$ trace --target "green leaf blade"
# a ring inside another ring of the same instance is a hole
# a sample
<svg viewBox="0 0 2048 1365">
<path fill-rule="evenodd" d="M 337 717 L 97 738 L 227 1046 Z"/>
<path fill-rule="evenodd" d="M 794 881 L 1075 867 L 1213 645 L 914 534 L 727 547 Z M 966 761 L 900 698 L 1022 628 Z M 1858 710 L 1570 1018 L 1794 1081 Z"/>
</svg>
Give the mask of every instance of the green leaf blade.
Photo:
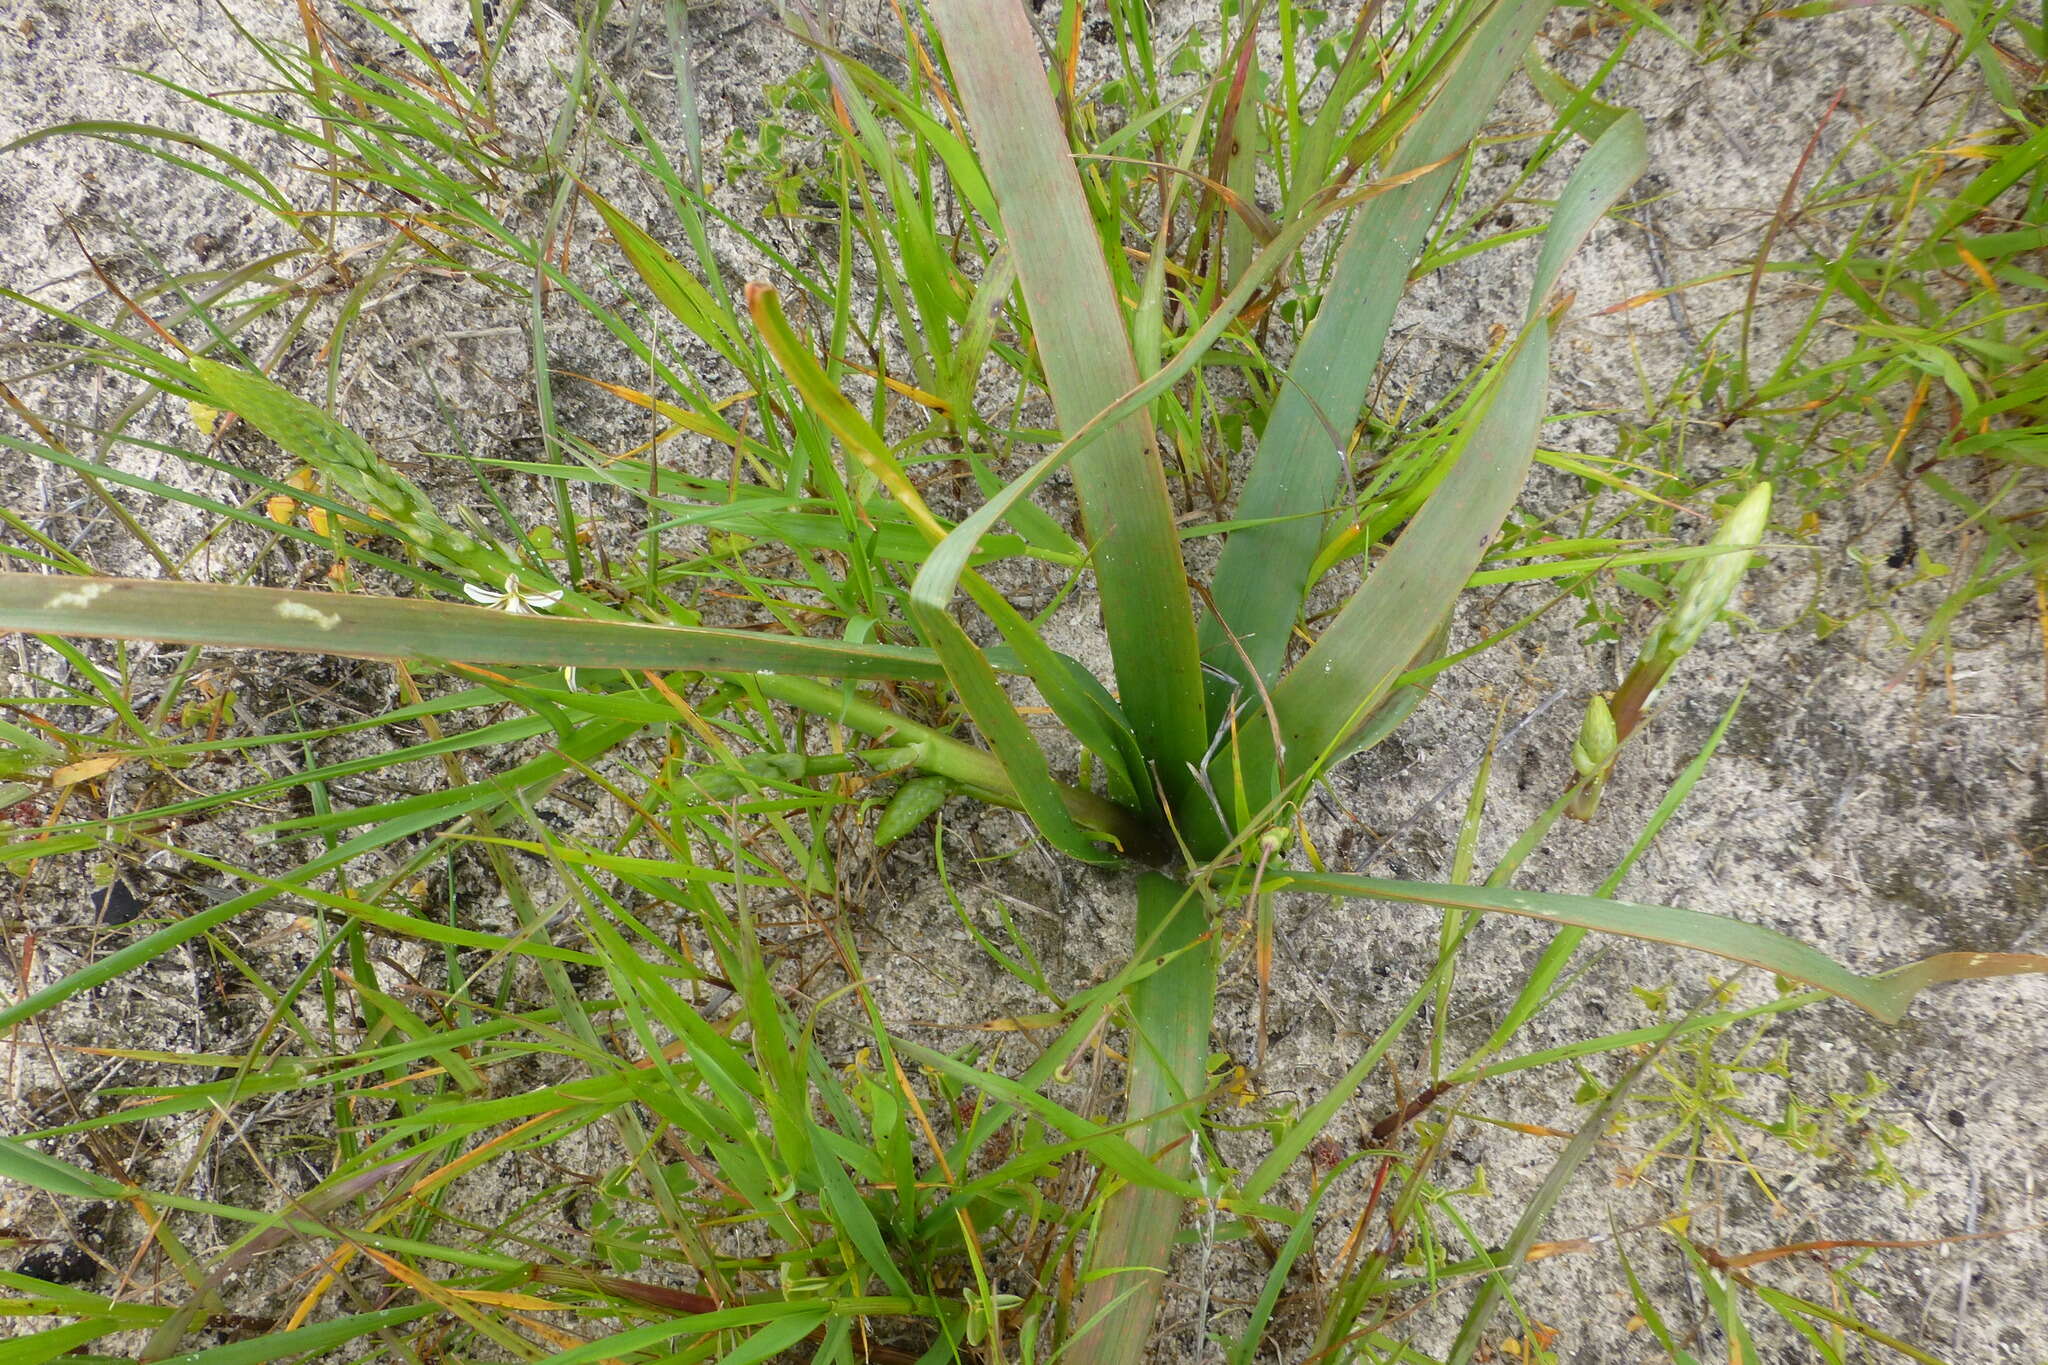
<svg viewBox="0 0 2048 1365">
<path fill-rule="evenodd" d="M 1193 1169 L 1193 1145 L 1199 1141 L 1199 1111 L 1187 1108 L 1202 1095 L 1216 984 L 1214 956 L 1204 939 L 1208 931 L 1206 906 L 1192 890 L 1169 878 L 1148 873 L 1139 881 L 1137 939 L 1140 950 L 1158 956 L 1179 955 L 1128 990 L 1132 1018 L 1131 1075 L 1127 1092 L 1127 1120 L 1142 1123 L 1134 1141 L 1164 1175 L 1184 1181 Z M 1162 1295 L 1167 1264 L 1186 1201 L 1172 1190 L 1128 1184 L 1112 1193 L 1089 1251 L 1089 1279 L 1076 1319 L 1082 1326 L 1068 1348 L 1078 1365 L 1114 1365 L 1143 1359 Z"/>
<path fill-rule="evenodd" d="M 0 573 L 0 633 L 12 631 L 103 638 L 145 639 L 222 647 L 299 651 L 378 659 L 452 659 L 474 664 L 678 670 L 724 673 L 788 673 L 802 676 L 933 681 L 944 675 L 936 656 L 922 649 L 769 635 L 737 630 L 527 615 L 442 602 L 193 583 Z"/>
<path fill-rule="evenodd" d="M 1271 691 L 1286 751 L 1277 765 L 1288 782 L 1314 773 L 1343 756 L 1359 727 L 1440 626 L 1519 492 L 1531 460 L 1547 394 L 1550 331 L 1548 321 L 1538 321 L 1510 360 L 1487 409 L 1446 478 L 1318 642 Z M 1256 773 L 1274 766 L 1267 729 L 1256 723 L 1245 728 L 1246 770 Z"/>
<path fill-rule="evenodd" d="M 1212 591 L 1218 614 L 1203 621 L 1203 660 L 1235 678 L 1250 693 L 1252 681 L 1229 637 L 1235 635 L 1265 684 L 1277 677 L 1323 536 L 1322 514 L 1332 506 L 1343 471 L 1343 445 L 1366 400 L 1392 318 L 1406 288 L 1408 273 L 1457 169 L 1447 164 L 1373 197 L 1360 208 L 1336 256 L 1331 282 L 1269 418 L 1233 517 L 1272 523 L 1233 532 L 1219 560 Z M 1439 94 L 1390 167 L 1394 176 L 1420 170 L 1453 156 L 1478 132 L 1549 6 L 1546 0 L 1512 0 L 1485 18 L 1444 78 Z"/>
<path fill-rule="evenodd" d="M 1041 67 L 1021 57 L 1037 52 L 1037 41 L 1020 0 L 942 0 L 933 7 L 1018 267 L 1040 356 L 1063 429 L 1074 433 L 1139 385 L 1139 377 L 1099 237 Z M 1125 711 L 1171 793 L 1189 786 L 1188 768 L 1206 748 L 1203 695 L 1192 608 L 1167 485 L 1148 414 L 1133 410 L 1074 461 L 1073 473 L 1092 550 L 1106 628 Z"/>
<path fill-rule="evenodd" d="M 2048 955 L 2021 953 L 1946 953 L 1873 978 L 1853 973 L 1817 949 L 1768 927 L 1700 911 L 1616 901 L 1590 896 L 1401 881 L 1346 874 L 1289 871 L 1266 885 L 1296 890 L 1520 916 L 1699 951 L 1750 965 L 1820 989 L 1856 1005 L 1888 1024 L 1900 1022 L 1915 995 L 1928 985 L 1955 980 L 2048 974 Z"/>
</svg>

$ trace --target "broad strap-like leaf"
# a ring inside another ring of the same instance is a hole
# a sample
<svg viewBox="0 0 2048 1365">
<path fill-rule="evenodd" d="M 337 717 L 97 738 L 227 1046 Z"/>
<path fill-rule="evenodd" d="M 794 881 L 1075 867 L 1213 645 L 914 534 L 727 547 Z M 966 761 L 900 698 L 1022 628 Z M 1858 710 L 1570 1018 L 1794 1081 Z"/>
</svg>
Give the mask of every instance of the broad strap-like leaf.
<svg viewBox="0 0 2048 1365">
<path fill-rule="evenodd" d="M 476 664 L 676 670 L 721 673 L 785 673 L 805 676 L 930 681 L 944 677 L 938 658 L 923 649 L 789 637 L 736 630 L 522 615 L 489 608 L 421 600 L 180 582 L 0 573 L 0 631 L 149 640 L 238 648 L 287 650 L 379 659 L 438 659 Z"/>
<path fill-rule="evenodd" d="M 1556 203 L 1544 237 L 1528 305 L 1527 320 L 1532 322 L 1547 310 L 1562 271 L 1600 221 L 1620 197 L 1643 173 L 1647 166 L 1646 128 L 1640 115 L 1631 110 L 1612 122 L 1583 155 Z"/>
<path fill-rule="evenodd" d="M 912 612 L 946 613 L 969 565 L 986 536 L 1021 505 L 1042 482 L 1111 433 L 1117 425 L 1194 369 L 1263 285 L 1282 270 L 1311 233 L 1330 214 L 1369 200 L 1392 187 L 1376 183 L 1347 196 L 1323 198 L 1283 227 L 1280 233 L 1264 248 L 1224 300 L 1163 367 L 1071 433 L 1061 445 L 996 492 L 934 547 L 912 584 Z M 1182 836 L 1198 847 L 1210 845 L 1222 831 L 1188 828 L 1207 817 L 1202 806 L 1182 807 Z"/>
<path fill-rule="evenodd" d="M 1202 1094 L 1216 984 L 1214 953 L 1203 940 L 1209 930 L 1206 905 L 1192 890 L 1167 877 L 1149 873 L 1140 877 L 1136 942 L 1156 955 L 1179 954 L 1158 971 L 1131 986 L 1129 993 L 1132 1024 L 1126 1120 L 1144 1123 L 1133 1138 L 1140 1150 L 1164 1174 L 1183 1181 L 1191 1174 L 1199 1115 L 1186 1108 Z M 1169 1257 L 1186 1202 L 1171 1190 L 1132 1184 L 1112 1193 L 1088 1252 L 1089 1281 L 1076 1317 L 1081 1333 L 1068 1345 L 1068 1357 L 1078 1365 L 1110 1365 L 1142 1359 L 1157 1313 Z"/>
<path fill-rule="evenodd" d="M 1280 768 L 1287 782 L 1311 776 L 1349 752 L 1363 723 L 1447 615 L 1522 488 L 1546 406 L 1553 320 L 1542 308 L 1570 254 L 1644 168 L 1644 134 L 1639 117 L 1618 121 L 1585 156 L 1568 182 L 1539 262 L 1529 325 L 1507 362 L 1484 411 L 1439 487 L 1309 653 L 1271 689 L 1286 752 Z M 1255 723 L 1245 731 L 1245 770 L 1255 773 L 1270 770 L 1270 729 Z"/>
<path fill-rule="evenodd" d="M 1038 44 L 1021 0 L 939 0 L 932 7 L 1002 220 L 1003 238 L 1014 253 L 1036 344 L 1063 430 L 1074 433 L 1135 388 L 1140 381 L 1098 233 L 1037 55 Z M 1188 787 L 1189 767 L 1207 747 L 1193 613 L 1171 503 L 1148 413 L 1135 409 L 1116 421 L 1072 464 L 1122 703 L 1144 750 L 1172 793 Z"/>
<path fill-rule="evenodd" d="M 1595 931 L 1688 948 L 1754 966 L 1845 999 L 1887 1023 L 1898 1023 L 1917 993 L 1930 984 L 1958 980 L 2048 973 L 2048 954 L 1948 952 L 1872 978 L 1855 974 L 1815 948 L 1768 927 L 1701 911 L 1630 903 L 1589 896 L 1391 880 L 1357 875 L 1291 871 L 1266 877 L 1266 887 L 1457 909 L 1512 914 Z"/>
<path fill-rule="evenodd" d="M 1526 333 L 1507 362 L 1485 414 L 1468 435 L 1452 469 L 1313 648 L 1270 691 L 1286 753 L 1275 756 L 1271 728 L 1260 717 L 1240 726 L 1240 770 L 1251 777 L 1278 772 L 1282 786 L 1319 772 L 1349 752 L 1360 730 L 1444 619 L 1519 492 L 1530 463 L 1545 406 L 1550 358 L 1550 323 L 1542 319 Z M 1250 792 L 1255 807 L 1276 795 L 1278 790 Z"/>
<path fill-rule="evenodd" d="M 1323 514 L 1334 504 L 1343 470 L 1343 443 L 1357 420 L 1373 381 L 1389 325 L 1406 290 L 1409 272 L 1458 169 L 1447 163 L 1368 202 L 1357 211 L 1334 260 L 1330 281 L 1263 431 L 1233 518 L 1263 523 L 1232 533 L 1221 555 L 1211 589 L 1218 614 L 1203 620 L 1201 642 L 1204 662 L 1238 679 L 1247 696 L 1256 691 L 1230 635 L 1234 633 L 1262 682 L 1271 683 L 1281 668 L 1324 532 Z M 1505 0 L 1483 16 L 1391 161 L 1394 174 L 1426 168 L 1456 156 L 1481 128 L 1549 7 L 1548 0 Z"/>
<path fill-rule="evenodd" d="M 1028 809 L 1036 802 L 1082 828 L 1104 831 L 1130 849 L 1146 844 L 1144 829 L 1125 807 L 1043 777 L 1026 797 L 993 755 L 923 726 L 820 678 L 943 681 L 949 672 L 936 654 L 923 649 L 811 639 L 735 630 L 526 615 L 440 602 L 188 583 L 0 573 L 0 631 L 308 652 L 351 657 L 544 667 L 597 667 L 749 676 L 763 694 L 870 735 L 916 744 L 918 767 L 956 780 L 987 799 Z M 454 817 L 450 796 L 437 794 L 418 815 L 430 822 Z M 996 670 L 1013 666 L 1015 657 L 1004 649 L 982 659 L 994 687 Z M 613 733 L 609 727 L 583 727 L 578 736 Z M 1093 845 L 1077 832 L 1077 847 L 1087 852 Z M 594 697 L 594 710 L 615 709 Z"/>
</svg>

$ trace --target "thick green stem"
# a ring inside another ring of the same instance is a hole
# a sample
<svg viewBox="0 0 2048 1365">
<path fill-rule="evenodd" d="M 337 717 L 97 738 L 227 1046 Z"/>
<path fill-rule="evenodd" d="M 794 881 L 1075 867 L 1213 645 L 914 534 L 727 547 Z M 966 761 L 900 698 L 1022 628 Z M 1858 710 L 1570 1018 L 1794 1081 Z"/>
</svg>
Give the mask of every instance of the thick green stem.
<svg viewBox="0 0 2048 1365">
<path fill-rule="evenodd" d="M 1202 941 L 1208 928 L 1204 902 L 1180 882 L 1149 872 L 1139 879 L 1136 951 L 1153 957 L 1181 954 L 1129 989 L 1131 1024 L 1127 1119 L 1158 1115 L 1133 1133 L 1131 1140 L 1169 1176 L 1184 1178 L 1191 1172 L 1199 1109 L 1188 1105 L 1203 1092 L 1215 987 L 1214 945 Z M 1089 1277 L 1066 1358 L 1076 1365 L 1129 1365 L 1143 1359 L 1160 1301 L 1166 1268 L 1185 1202 L 1168 1191 L 1125 1185 L 1110 1195 L 1088 1254 Z"/>
</svg>

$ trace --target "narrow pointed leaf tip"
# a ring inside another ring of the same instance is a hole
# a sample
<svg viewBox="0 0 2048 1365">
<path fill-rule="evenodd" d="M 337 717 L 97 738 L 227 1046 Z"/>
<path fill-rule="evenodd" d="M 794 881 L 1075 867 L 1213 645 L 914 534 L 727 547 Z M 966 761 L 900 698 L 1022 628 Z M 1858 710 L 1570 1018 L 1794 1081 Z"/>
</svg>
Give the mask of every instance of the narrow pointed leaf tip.
<svg viewBox="0 0 2048 1365">
<path fill-rule="evenodd" d="M 1856 1005 L 1887 1023 L 1898 1023 L 1920 991 L 1931 984 L 1958 980 L 2048 974 L 2048 954 L 1949 952 L 1873 977 L 1854 974 L 1819 950 L 1775 930 L 1708 912 L 1614 901 L 1588 896 L 1390 880 L 1356 875 L 1291 871 L 1266 877 L 1266 887 L 1516 915 L 1700 951 L 1767 970 L 1781 977 L 1818 988 Z"/>
</svg>

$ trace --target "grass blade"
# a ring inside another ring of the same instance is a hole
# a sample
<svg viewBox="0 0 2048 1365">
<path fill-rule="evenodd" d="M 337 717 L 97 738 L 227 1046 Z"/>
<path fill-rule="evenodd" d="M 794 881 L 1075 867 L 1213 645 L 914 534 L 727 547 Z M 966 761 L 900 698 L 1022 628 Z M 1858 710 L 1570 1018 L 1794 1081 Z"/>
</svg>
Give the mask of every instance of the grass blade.
<svg viewBox="0 0 2048 1365">
<path fill-rule="evenodd" d="M 1498 1268 L 1485 1280 L 1478 1297 L 1466 1314 L 1445 1365 L 1468 1365 L 1481 1343 L 1482 1334 L 1509 1289 L 1509 1280 L 1525 1262 L 1546 1220 L 1577 1170 L 1593 1152 L 1627 1095 L 1662 1051 L 1663 1045 L 1684 1021 L 1667 1026 L 1657 1045 L 1645 1052 L 1584 1121 L 1553 1164 L 1544 1181 L 1521 1214 L 1514 1229 L 1495 1260 Z"/>
<path fill-rule="evenodd" d="M 1069 668 L 1044 642 L 1035 628 L 992 586 L 970 568 L 961 580 L 971 599 L 992 619 L 1055 713 L 1083 745 L 1100 757 L 1109 768 L 1112 789 L 1120 798 L 1140 804 L 1149 791 L 1142 779 L 1141 761 L 1133 748 L 1135 740 L 1113 703 L 1106 705 L 1075 679 Z M 889 449 L 885 439 L 833 384 L 790 327 L 775 291 L 755 284 L 747 290 L 752 317 L 771 354 L 811 411 L 838 437 L 843 447 L 896 499 L 931 547 L 943 541 L 949 530 L 929 510 L 922 496 Z M 964 634 L 950 616 L 937 620 L 913 607 L 913 615 L 942 657 L 957 657 Z M 1001 707 L 1014 711 L 1006 697 Z"/>
<path fill-rule="evenodd" d="M 1573 957 L 1586 931 L 1578 928 L 1564 928 L 1547 945 L 1496 1029 L 1476 1055 L 1481 1059 L 1503 1050 L 1523 1025 L 1533 1018 Z M 1597 890 L 1601 896 L 1612 896 L 1627 874 L 1654 841 L 1705 772 L 1743 701 L 1738 695 L 1701 748 L 1672 784 L 1626 854 Z M 1473 1070 L 1471 1062 L 1461 1072 Z"/>
<path fill-rule="evenodd" d="M 743 374 L 751 373 L 743 342 L 725 310 L 709 290 L 679 259 L 588 185 L 582 185 L 582 193 L 602 219 L 625 258 L 654 296 L 679 322 Z M 678 65 L 681 71 L 684 62 L 679 54 Z"/>
<path fill-rule="evenodd" d="M 11 1138 L 0 1138 L 0 1178 L 69 1198 L 95 1200 L 123 1198 L 131 1191 L 123 1184 L 50 1156 Z"/>
<path fill-rule="evenodd" d="M 678 110 L 682 124 L 686 164 L 692 189 L 700 189 L 706 182 L 696 84 L 689 47 L 688 0 L 666 0 L 664 9 L 669 45 L 669 58 L 674 71 Z"/>
</svg>

